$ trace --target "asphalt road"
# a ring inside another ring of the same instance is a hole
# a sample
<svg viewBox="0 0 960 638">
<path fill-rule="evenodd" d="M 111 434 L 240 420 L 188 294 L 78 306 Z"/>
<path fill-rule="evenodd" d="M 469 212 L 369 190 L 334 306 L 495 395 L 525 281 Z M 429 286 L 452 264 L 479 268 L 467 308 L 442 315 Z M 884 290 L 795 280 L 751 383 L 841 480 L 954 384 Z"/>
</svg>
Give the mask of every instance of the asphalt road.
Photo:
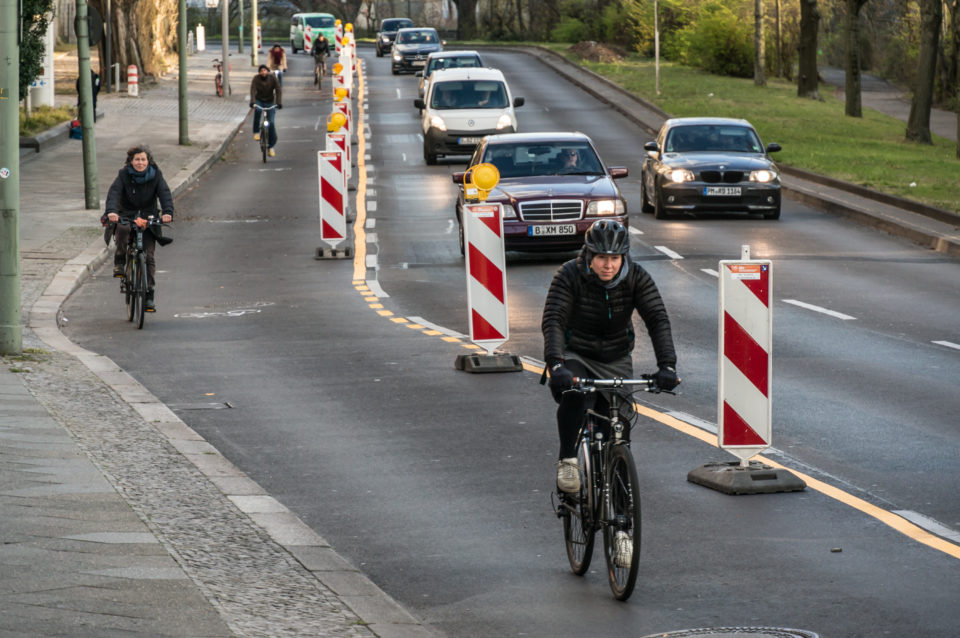
<svg viewBox="0 0 960 638">
<path fill-rule="evenodd" d="M 552 402 L 534 374 L 470 375 L 452 369 L 463 346 L 392 320 L 402 317 L 465 333 L 465 286 L 453 215 L 456 190 L 449 177 L 464 162 L 449 160 L 428 168 L 422 161 L 413 76 L 391 77 L 388 62 L 364 50 L 369 120 L 369 252 L 377 258 L 365 277 L 386 293 L 376 310 L 354 286 L 352 261 L 317 261 L 316 153 L 330 98 L 311 89 L 307 56 L 290 56 L 277 157 L 262 165 L 248 131 L 238 137 L 222 163 L 177 202 L 176 243 L 160 251 L 158 310 L 141 333 L 125 322 L 117 283 L 104 268 L 67 303 L 68 336 L 85 347 L 108 355 L 177 411 L 184 420 L 410 610 L 448 636 L 557 635 L 634 636 L 709 625 L 796 627 L 828 636 L 952 636 L 960 624 L 958 559 L 919 543 L 821 491 L 734 498 L 686 482 L 687 471 L 727 454 L 652 419 L 640 422 L 633 437 L 644 497 L 643 562 L 636 592 L 626 605 L 609 596 L 599 552 L 586 578 L 570 575 L 550 502 L 556 446 Z M 934 342 L 960 343 L 956 317 L 960 295 L 958 262 L 788 200 L 779 222 L 736 216 L 658 221 L 639 212 L 640 149 L 647 136 L 525 55 L 484 54 L 527 102 L 517 113 L 522 131 L 578 129 L 592 136 L 608 164 L 629 166 L 631 177 L 620 181 L 631 207 L 632 256 L 650 270 L 667 300 L 679 353 L 683 393 L 643 402 L 698 423 L 716 421 L 716 277 L 707 272 L 749 243 L 755 256 L 774 260 L 774 441 L 777 460 L 885 509 L 913 511 L 960 530 L 958 491 L 960 350 Z M 541 358 L 539 317 L 551 273 L 568 255 L 509 255 L 510 352 Z M 638 371 L 651 367 L 643 339 L 634 357 Z M 796 300 L 849 318 L 797 306 Z"/>
</svg>

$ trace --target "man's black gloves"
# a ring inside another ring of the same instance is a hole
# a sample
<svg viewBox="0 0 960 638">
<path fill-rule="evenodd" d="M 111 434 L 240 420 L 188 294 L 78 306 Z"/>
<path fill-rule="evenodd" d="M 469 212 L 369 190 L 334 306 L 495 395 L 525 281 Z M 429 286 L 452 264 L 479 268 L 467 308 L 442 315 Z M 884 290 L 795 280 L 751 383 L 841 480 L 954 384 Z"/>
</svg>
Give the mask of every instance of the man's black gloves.
<svg viewBox="0 0 960 638">
<path fill-rule="evenodd" d="M 278 104 L 277 107 L 278 111 L 279 110 L 283 108 L 281 104 Z"/>
<path fill-rule="evenodd" d="M 564 366 L 562 362 L 559 362 L 550 367 L 550 373 L 549 386 L 552 392 L 556 395 L 571 388 L 573 384 L 574 377 L 572 372 Z"/>
<path fill-rule="evenodd" d="M 669 366 L 661 366 L 653 376 L 656 383 L 659 389 L 665 391 L 673 390 L 679 383 L 678 377 L 674 368 Z"/>
<path fill-rule="evenodd" d="M 249 106 L 250 108 L 254 108 L 255 104 L 254 103 L 250 103 Z"/>
</svg>

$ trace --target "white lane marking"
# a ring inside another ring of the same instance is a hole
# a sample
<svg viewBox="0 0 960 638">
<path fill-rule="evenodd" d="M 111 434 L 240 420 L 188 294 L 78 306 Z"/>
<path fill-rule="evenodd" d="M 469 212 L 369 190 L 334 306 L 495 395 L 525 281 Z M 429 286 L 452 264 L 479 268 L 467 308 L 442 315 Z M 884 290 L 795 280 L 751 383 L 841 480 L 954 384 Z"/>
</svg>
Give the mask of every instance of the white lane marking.
<svg viewBox="0 0 960 638">
<path fill-rule="evenodd" d="M 948 341 L 933 341 L 932 343 L 950 348 L 956 349 L 960 350 L 960 344 L 953 343 Z"/>
<path fill-rule="evenodd" d="M 365 154 L 364 158 L 366 162 L 370 162 L 371 160 L 371 156 L 368 152 L 368 154 Z"/>
<path fill-rule="evenodd" d="M 718 428 L 716 424 L 699 418 L 684 412 L 676 411 L 666 412 L 667 415 L 672 416 L 684 422 L 714 434 L 718 434 Z"/>
<path fill-rule="evenodd" d="M 404 269 L 404 270 L 408 269 L 409 265 L 408 262 L 400 262 L 399 267 L 400 269 Z"/>
<path fill-rule="evenodd" d="M 292 170 L 292 167 L 287 167 L 283 168 L 269 168 L 251 169 L 255 172 L 279 172 L 288 171 Z"/>
<path fill-rule="evenodd" d="M 366 257 L 366 268 L 378 269 L 377 256 L 376 254 L 368 254 Z"/>
<path fill-rule="evenodd" d="M 912 522 L 922 528 L 930 532 L 947 539 L 956 542 L 960 542 L 960 533 L 942 524 L 935 520 L 917 512 L 909 510 L 893 510 L 892 513 L 896 514 Z"/>
<path fill-rule="evenodd" d="M 367 203 L 367 211 L 370 212 L 376 212 L 377 208 L 377 201 L 375 200 L 368 200 Z"/>
<path fill-rule="evenodd" d="M 407 158 L 406 153 L 402 153 L 402 162 L 405 163 L 407 162 Z"/>
<path fill-rule="evenodd" d="M 369 232 L 371 233 L 367 233 L 366 240 L 367 243 L 377 243 L 377 234 L 374 232 Z"/>
<path fill-rule="evenodd" d="M 398 99 L 402 99 L 401 92 L 399 88 L 397 88 L 396 91 L 397 97 Z"/>
<path fill-rule="evenodd" d="M 366 285 L 376 297 L 381 298 L 385 298 L 389 296 L 382 288 L 378 281 L 379 280 L 366 280 Z"/>
<path fill-rule="evenodd" d="M 372 199 L 376 198 L 377 191 L 374 189 L 370 189 L 368 188 L 366 192 L 368 199 Z"/>
<path fill-rule="evenodd" d="M 368 218 L 365 224 L 365 228 L 369 230 L 375 228 L 376 224 L 376 219 L 374 218 Z"/>
<path fill-rule="evenodd" d="M 208 223 L 257 223 L 266 221 L 268 220 L 262 219 L 209 219 L 204 221 Z"/>
<path fill-rule="evenodd" d="M 417 136 L 418 140 L 422 143 L 424 140 L 422 133 L 418 133 Z"/>
<path fill-rule="evenodd" d="M 454 221 L 452 220 L 448 220 L 448 225 L 445 234 L 452 234 L 454 226 Z"/>
<path fill-rule="evenodd" d="M 372 164 L 366 164 L 365 169 L 368 174 L 374 172 L 375 168 L 376 167 Z"/>
<path fill-rule="evenodd" d="M 321 124 L 325 123 L 325 117 L 321 115 L 322 116 L 319 116 L 315 125 L 314 126 L 314 130 L 317 131 L 321 125 Z"/>
<path fill-rule="evenodd" d="M 644 233 L 638 229 L 634 227 L 630 226 L 632 227 L 629 227 L 629 232 L 632 234 L 639 235 L 643 235 Z"/>
<path fill-rule="evenodd" d="M 467 338 L 467 336 L 458 332 L 449 329 L 430 322 L 421 317 L 410 316 L 409 319 L 419 324 L 448 336 L 460 338 Z"/>
<path fill-rule="evenodd" d="M 854 320 L 857 318 L 852 316 L 811 304 L 791 299 L 782 299 L 783 302 L 813 311 L 817 312 L 843 320 Z"/>
<path fill-rule="evenodd" d="M 654 246 L 655 249 L 661 252 L 671 258 L 678 260 L 683 259 L 683 257 L 674 251 L 664 246 Z"/>
<path fill-rule="evenodd" d="M 718 271 L 712 269 L 706 268 L 702 268 L 701 271 L 711 276 L 719 278 L 719 274 Z"/>
</svg>

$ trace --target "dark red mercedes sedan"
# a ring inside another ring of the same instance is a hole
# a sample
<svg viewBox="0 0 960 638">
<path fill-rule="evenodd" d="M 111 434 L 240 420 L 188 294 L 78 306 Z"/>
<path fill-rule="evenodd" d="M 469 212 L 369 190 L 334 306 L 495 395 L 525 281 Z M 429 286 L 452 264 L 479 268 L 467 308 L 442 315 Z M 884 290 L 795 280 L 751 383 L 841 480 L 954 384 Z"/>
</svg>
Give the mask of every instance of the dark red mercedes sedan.
<svg viewBox="0 0 960 638">
<path fill-rule="evenodd" d="M 627 167 L 606 167 L 589 136 L 575 132 L 521 133 L 484 136 L 471 158 L 467 171 L 454 173 L 452 179 L 460 188 L 456 209 L 459 231 L 460 252 L 465 252 L 461 212 L 464 201 L 463 176 L 479 163 L 490 163 L 496 166 L 500 174 L 499 185 L 492 191 L 486 201 L 503 205 L 505 249 L 521 251 L 564 251 L 577 249 L 582 245 L 584 234 L 591 224 L 599 218 L 612 218 L 628 225 L 626 202 L 614 180 L 628 176 Z"/>
</svg>

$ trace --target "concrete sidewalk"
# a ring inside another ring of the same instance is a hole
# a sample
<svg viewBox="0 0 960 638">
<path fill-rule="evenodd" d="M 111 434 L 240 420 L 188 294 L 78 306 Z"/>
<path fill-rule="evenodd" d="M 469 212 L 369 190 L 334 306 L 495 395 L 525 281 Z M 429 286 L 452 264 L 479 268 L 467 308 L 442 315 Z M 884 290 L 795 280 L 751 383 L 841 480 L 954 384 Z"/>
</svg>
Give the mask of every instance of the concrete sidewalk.
<svg viewBox="0 0 960 638">
<path fill-rule="evenodd" d="M 189 146 L 179 146 L 177 77 L 161 78 L 156 85 L 141 86 L 140 98 L 100 94 L 95 135 L 100 208 L 85 211 L 81 141 L 71 139 L 21 159 L 20 241 L 24 356 L 0 358 L 0 593 L 0 636 L 349 636 L 416 637 L 433 635 L 343 558 L 286 508 L 238 470 L 139 383 L 109 359 L 71 344 L 59 330 L 61 304 L 93 269 L 109 257 L 99 222 L 107 191 L 132 144 L 148 143 L 176 197 L 218 159 L 248 115 L 246 87 L 255 70 L 247 68 L 248 56 L 232 55 L 234 94 L 226 99 L 215 98 L 213 61 L 219 50 L 189 57 Z"/>
</svg>

